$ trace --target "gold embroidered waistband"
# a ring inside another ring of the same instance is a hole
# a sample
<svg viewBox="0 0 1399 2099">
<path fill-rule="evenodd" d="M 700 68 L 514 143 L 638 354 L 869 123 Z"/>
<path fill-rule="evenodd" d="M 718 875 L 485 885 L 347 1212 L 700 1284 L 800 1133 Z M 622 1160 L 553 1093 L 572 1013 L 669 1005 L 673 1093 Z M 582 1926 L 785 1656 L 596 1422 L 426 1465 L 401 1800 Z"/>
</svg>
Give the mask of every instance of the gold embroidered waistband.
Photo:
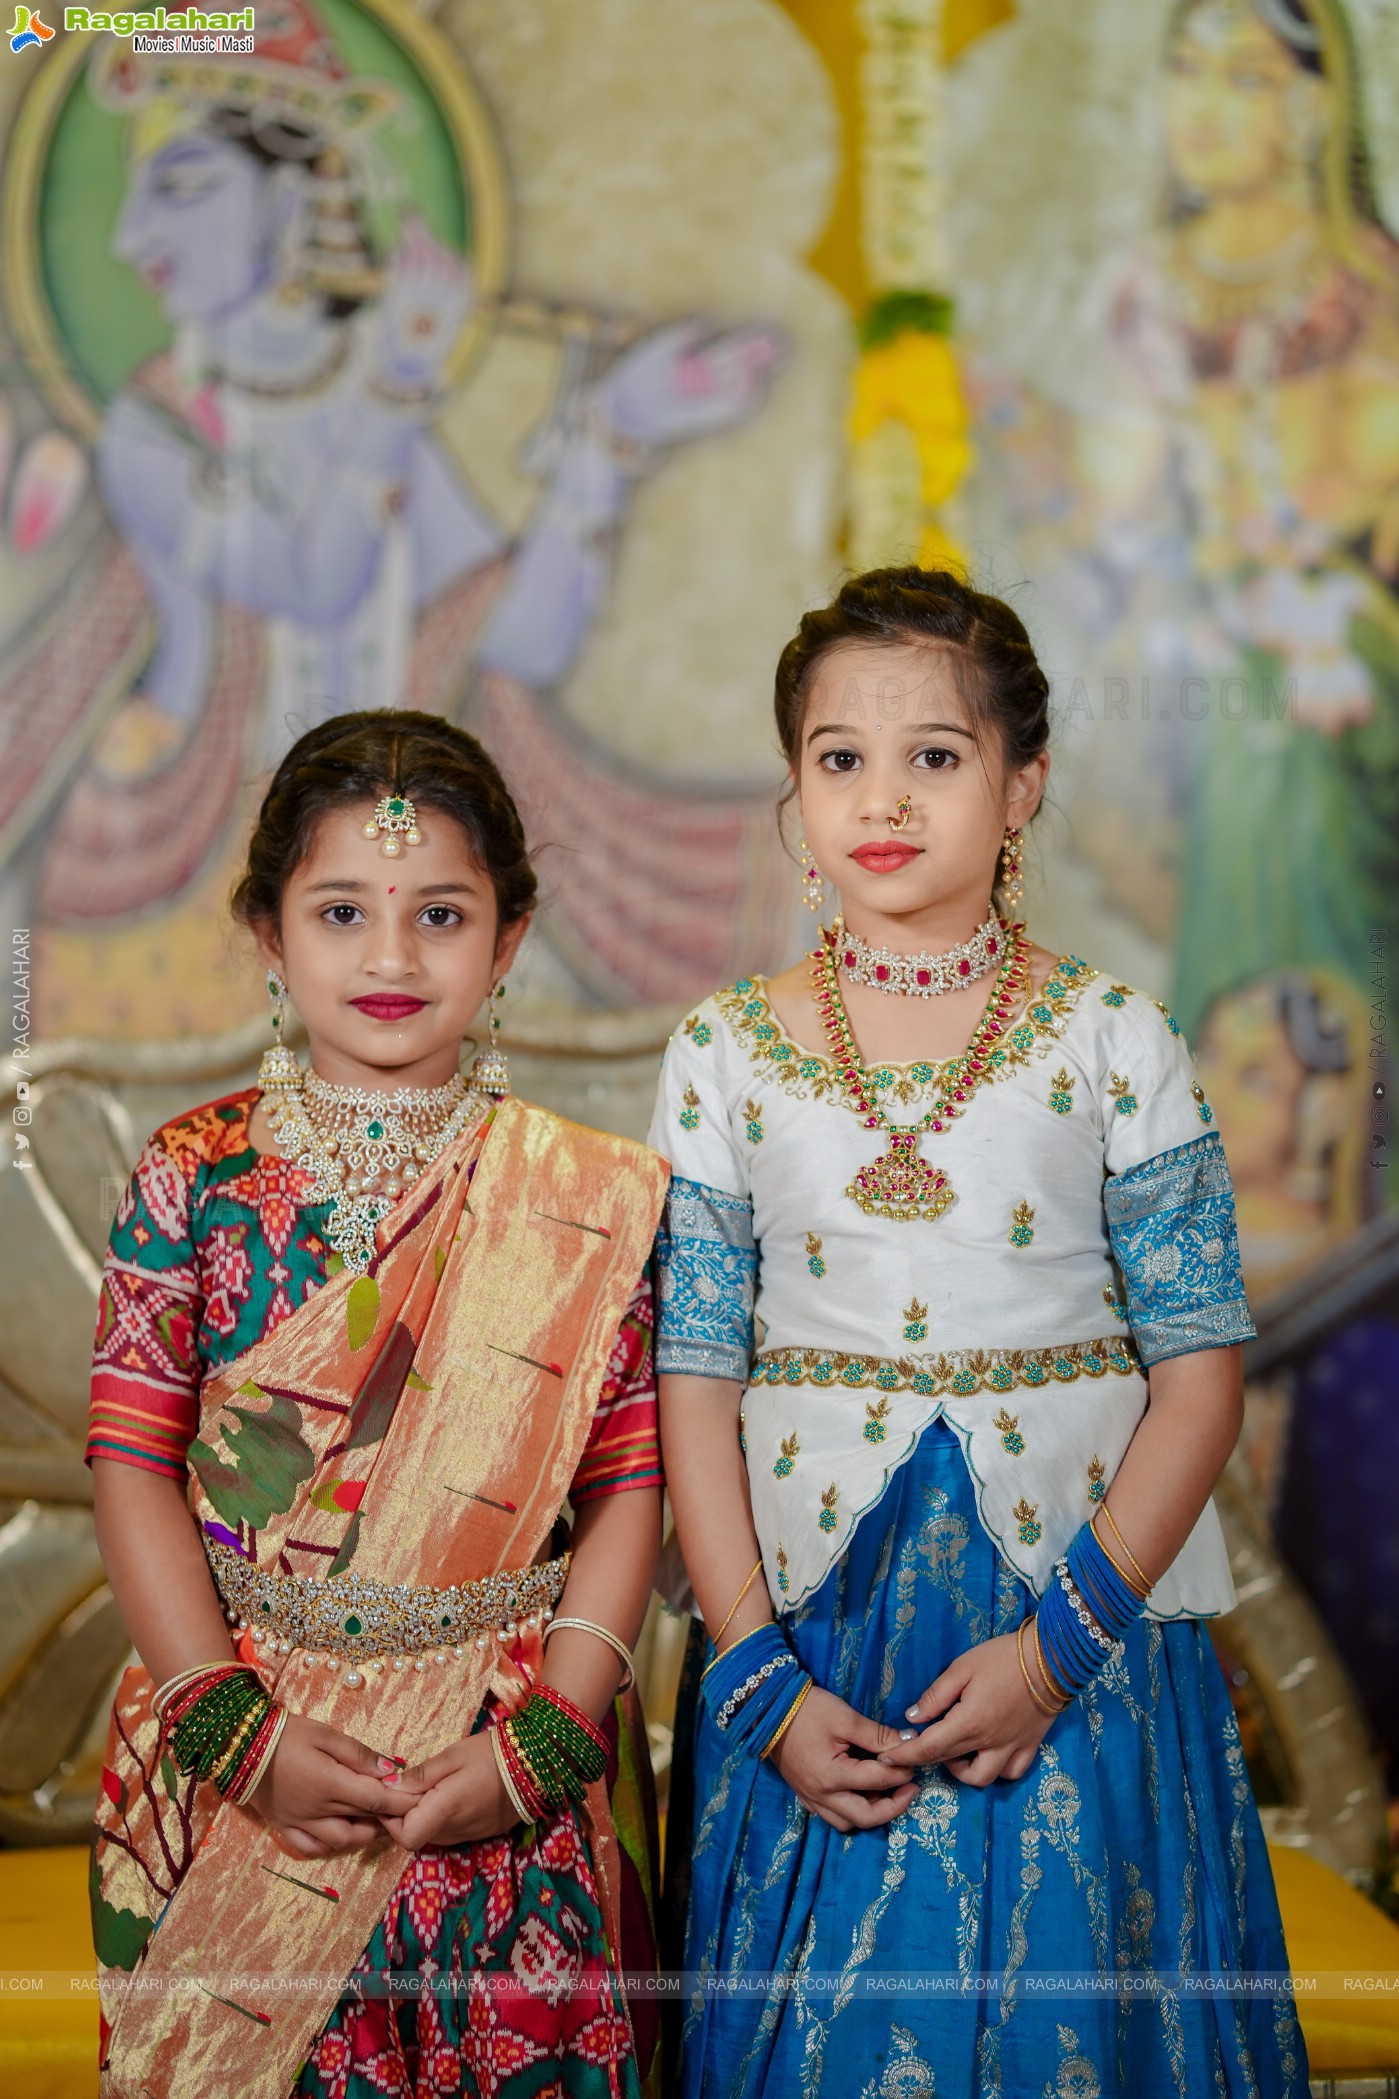
<svg viewBox="0 0 1399 2099">
<path fill-rule="evenodd" d="M 225 1610 L 240 1628 L 251 1627 L 254 1640 L 270 1636 L 285 1652 L 295 1647 L 322 1653 L 357 1657 L 412 1655 L 506 1632 L 519 1620 L 549 1613 L 564 1589 L 572 1554 L 523 1569 L 508 1570 L 462 1586 L 391 1584 L 351 1573 L 318 1579 L 261 1569 L 229 1545 L 205 1536 L 202 1541 Z"/>
<path fill-rule="evenodd" d="M 1000 1393 L 1111 1375 L 1141 1374 L 1141 1363 L 1130 1337 L 1112 1336 L 1035 1350 L 967 1350 L 885 1359 L 875 1356 L 817 1349 L 780 1349 L 762 1352 L 755 1358 L 749 1377 L 750 1387 L 808 1385 L 914 1393 L 921 1396 L 968 1395 L 979 1392 Z"/>
</svg>

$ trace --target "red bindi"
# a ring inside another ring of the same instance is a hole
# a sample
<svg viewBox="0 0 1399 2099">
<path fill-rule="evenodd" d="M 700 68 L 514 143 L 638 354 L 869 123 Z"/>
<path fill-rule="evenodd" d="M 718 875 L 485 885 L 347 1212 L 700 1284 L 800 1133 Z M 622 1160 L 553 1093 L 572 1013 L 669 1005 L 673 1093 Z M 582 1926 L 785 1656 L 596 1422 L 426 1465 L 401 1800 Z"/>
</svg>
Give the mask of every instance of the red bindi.
<svg viewBox="0 0 1399 2099">
<path fill-rule="evenodd" d="M 391 896 L 395 892 L 396 885 L 390 885 L 388 892 Z"/>
</svg>

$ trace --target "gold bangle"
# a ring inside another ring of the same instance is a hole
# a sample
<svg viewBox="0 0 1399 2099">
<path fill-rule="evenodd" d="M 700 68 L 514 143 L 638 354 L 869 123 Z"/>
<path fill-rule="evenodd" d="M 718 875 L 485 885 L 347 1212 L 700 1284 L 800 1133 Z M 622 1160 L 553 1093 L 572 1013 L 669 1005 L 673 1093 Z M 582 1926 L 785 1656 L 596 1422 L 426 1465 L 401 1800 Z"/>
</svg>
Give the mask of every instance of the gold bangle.
<svg viewBox="0 0 1399 2099">
<path fill-rule="evenodd" d="M 553 1618 L 545 1629 L 542 1643 L 547 1647 L 548 1638 L 559 1629 L 576 1629 L 592 1633 L 610 1646 L 625 1664 L 626 1675 L 618 1687 L 618 1693 L 628 1690 L 636 1681 L 634 1657 L 617 1636 L 604 1626 L 578 1617 L 566 1616 Z"/>
<path fill-rule="evenodd" d="M 735 1640 L 727 1650 L 723 1650 L 723 1655 L 736 1651 L 737 1647 L 769 1628 L 775 1622 L 770 1618 Z M 701 1683 L 723 1656 L 717 1652 L 701 1673 Z"/>
<path fill-rule="evenodd" d="M 1017 1651 L 1023 1678 L 1030 1696 L 1039 1709 L 1051 1718 L 1056 1716 L 1055 1708 L 1048 1704 L 1036 1691 L 1031 1681 L 1023 1650 L 1023 1636 L 1026 1620 L 1022 1619 L 1017 1628 Z"/>
<path fill-rule="evenodd" d="M 278 1712 L 269 1740 L 249 1784 L 234 1797 L 232 1788 L 228 1797 L 234 1799 L 234 1804 L 242 1806 L 250 1800 L 270 1767 L 272 1759 L 290 1715 L 287 1708 L 281 1707 Z"/>
<path fill-rule="evenodd" d="M 505 1761 L 500 1739 L 500 1726 L 491 1727 L 493 1758 L 509 1801 L 521 1823 L 528 1824 L 535 1819 L 526 1809 L 519 1796 Z"/>
<path fill-rule="evenodd" d="M 734 1616 L 756 1577 L 763 1567 L 763 1560 L 761 1555 L 739 1592 L 733 1605 L 713 1637 L 716 1648 L 719 1640 Z"/>
<path fill-rule="evenodd" d="M 1106 1500 L 1098 1504 L 1108 1520 L 1121 1547 L 1138 1576 L 1145 1585 L 1148 1595 L 1154 1585 L 1136 1560 L 1121 1533 Z"/>
<path fill-rule="evenodd" d="M 761 1759 L 767 1759 L 775 1749 L 813 1686 L 813 1680 L 809 1677 L 772 1738 L 761 1753 Z"/>
<path fill-rule="evenodd" d="M 1136 1581 L 1124 1568 L 1096 1531 L 1096 1517 L 1089 1520 L 1089 1528 L 1099 1549 L 1123 1583 L 1140 1602 L 1144 1602 L 1149 1591 L 1143 1592 Z"/>
<path fill-rule="evenodd" d="M 1056 1697 L 1061 1701 L 1056 1710 L 1060 1712 L 1066 1710 L 1073 1701 L 1071 1695 L 1053 1674 L 1045 1657 L 1038 1625 L 1038 1612 L 1036 1611 L 1033 1622 L 1033 1631 L 1037 1661 L 1047 1691 L 1052 1699 Z"/>
</svg>

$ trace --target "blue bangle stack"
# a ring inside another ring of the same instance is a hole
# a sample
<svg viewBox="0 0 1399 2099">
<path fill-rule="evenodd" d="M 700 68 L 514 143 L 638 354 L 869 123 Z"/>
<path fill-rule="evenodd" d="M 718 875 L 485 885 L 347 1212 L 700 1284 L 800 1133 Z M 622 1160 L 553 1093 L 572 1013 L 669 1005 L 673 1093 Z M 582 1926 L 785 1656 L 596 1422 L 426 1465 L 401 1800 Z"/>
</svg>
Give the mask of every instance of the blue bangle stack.
<svg viewBox="0 0 1399 2099">
<path fill-rule="evenodd" d="M 791 1651 L 778 1624 L 771 1622 L 742 1637 L 716 1658 L 712 1656 L 701 1678 L 700 1694 L 707 1710 L 728 1745 L 739 1747 L 760 1758 L 786 1720 L 811 1679 Z"/>
<path fill-rule="evenodd" d="M 1085 1522 L 1054 1569 L 1054 1577 L 1038 1607 L 1037 1632 L 1044 1660 L 1052 1674 L 1053 1684 L 1069 1698 L 1081 1691 L 1119 1650 L 1122 1639 L 1143 1613 L 1147 1598 L 1124 1579 L 1089 1522 Z"/>
</svg>

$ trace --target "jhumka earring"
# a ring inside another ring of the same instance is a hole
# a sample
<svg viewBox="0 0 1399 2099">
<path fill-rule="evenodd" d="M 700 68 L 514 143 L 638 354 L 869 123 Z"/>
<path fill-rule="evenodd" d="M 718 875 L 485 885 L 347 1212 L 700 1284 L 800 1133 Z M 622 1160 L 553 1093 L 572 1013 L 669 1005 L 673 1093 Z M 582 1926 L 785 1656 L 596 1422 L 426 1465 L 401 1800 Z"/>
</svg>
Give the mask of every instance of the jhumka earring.
<svg viewBox="0 0 1399 2099">
<path fill-rule="evenodd" d="M 368 840 L 383 836 L 382 853 L 393 858 L 401 853 L 403 843 L 412 847 L 422 843 L 414 803 L 403 795 L 387 795 L 375 807 L 373 818 L 363 825 L 363 834 Z"/>
<path fill-rule="evenodd" d="M 300 1086 L 302 1078 L 301 1066 L 295 1052 L 283 1043 L 286 1012 L 287 985 L 277 970 L 268 970 L 266 986 L 271 1006 L 271 1024 L 274 1038 L 273 1044 L 263 1055 L 260 1063 L 258 1084 L 262 1091 L 293 1089 Z"/>
<path fill-rule="evenodd" d="M 799 849 L 803 871 L 802 879 L 804 900 L 808 908 L 819 916 L 823 908 L 825 899 L 825 880 L 815 863 L 806 839 L 802 837 L 799 843 Z"/>
<path fill-rule="evenodd" d="M 1001 850 L 1001 885 L 1006 906 L 1011 913 L 1018 910 L 1023 900 L 1022 861 L 1019 829 L 1015 827 L 1007 827 Z"/>
<path fill-rule="evenodd" d="M 501 1022 L 501 1009 L 505 993 L 505 981 L 503 977 L 493 988 L 490 995 L 490 1039 L 488 1049 L 477 1058 L 471 1074 L 473 1084 L 481 1090 L 501 1099 L 511 1093 L 511 1078 L 507 1054 L 499 1046 L 498 1038 Z"/>
</svg>

